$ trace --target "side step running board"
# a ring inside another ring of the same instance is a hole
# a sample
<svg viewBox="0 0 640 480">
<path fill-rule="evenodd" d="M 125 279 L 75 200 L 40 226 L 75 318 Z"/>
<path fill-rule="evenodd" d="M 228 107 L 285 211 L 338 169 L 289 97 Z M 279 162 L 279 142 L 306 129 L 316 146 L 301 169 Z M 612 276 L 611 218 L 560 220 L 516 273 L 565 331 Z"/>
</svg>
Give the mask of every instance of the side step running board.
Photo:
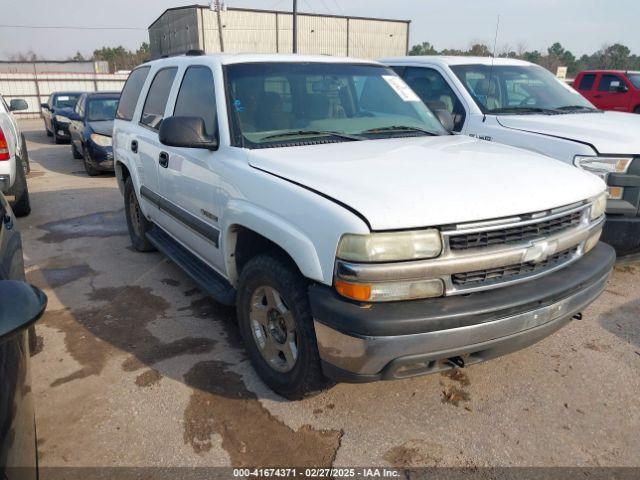
<svg viewBox="0 0 640 480">
<path fill-rule="evenodd" d="M 154 226 L 152 230 L 146 234 L 149 241 L 161 252 L 186 272 L 201 289 L 220 303 L 227 305 L 234 305 L 236 290 L 219 274 L 195 256 L 166 233 L 161 228 Z"/>
</svg>

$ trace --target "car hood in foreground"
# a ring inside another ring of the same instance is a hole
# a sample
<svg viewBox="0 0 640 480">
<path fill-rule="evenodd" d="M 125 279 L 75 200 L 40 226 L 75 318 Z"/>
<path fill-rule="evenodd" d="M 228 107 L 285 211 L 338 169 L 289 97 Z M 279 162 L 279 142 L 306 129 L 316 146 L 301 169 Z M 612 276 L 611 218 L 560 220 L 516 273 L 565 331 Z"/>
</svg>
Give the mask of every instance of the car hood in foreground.
<svg viewBox="0 0 640 480">
<path fill-rule="evenodd" d="M 490 219 L 545 210 L 587 199 L 603 191 L 604 183 L 597 177 L 550 158 L 511 147 L 479 141 L 465 136 L 430 137 L 378 140 L 268 149 L 249 150 L 249 162 L 251 166 L 309 188 L 349 206 L 365 217 L 373 230 L 405 229 Z"/>
<path fill-rule="evenodd" d="M 113 120 L 106 120 L 104 121 L 92 121 L 88 123 L 90 127 L 95 133 L 106 136 L 112 137 L 113 131 Z"/>
<path fill-rule="evenodd" d="M 555 115 L 501 115 L 497 117 L 498 122 L 504 127 L 573 140 L 593 146 L 599 154 L 640 154 L 640 115 L 617 112 L 595 112 L 593 113 L 578 113 Z"/>
</svg>

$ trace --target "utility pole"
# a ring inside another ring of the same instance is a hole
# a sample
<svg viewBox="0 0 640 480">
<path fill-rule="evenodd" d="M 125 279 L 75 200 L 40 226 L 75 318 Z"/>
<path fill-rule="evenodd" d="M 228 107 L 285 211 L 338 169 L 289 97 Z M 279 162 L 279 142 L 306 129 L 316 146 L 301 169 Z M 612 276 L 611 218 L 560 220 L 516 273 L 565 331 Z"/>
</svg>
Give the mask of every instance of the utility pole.
<svg viewBox="0 0 640 480">
<path fill-rule="evenodd" d="M 293 53 L 297 53 L 297 0 L 293 0 Z"/>
</svg>

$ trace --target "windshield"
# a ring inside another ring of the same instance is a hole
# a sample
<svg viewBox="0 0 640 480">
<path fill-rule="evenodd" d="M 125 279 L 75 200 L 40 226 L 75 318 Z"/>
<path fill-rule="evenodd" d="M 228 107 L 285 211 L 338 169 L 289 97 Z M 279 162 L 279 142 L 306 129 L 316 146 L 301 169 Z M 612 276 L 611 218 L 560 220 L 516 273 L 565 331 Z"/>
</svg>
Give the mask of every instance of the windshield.
<svg viewBox="0 0 640 480">
<path fill-rule="evenodd" d="M 635 88 L 640 89 L 640 73 L 633 72 L 635 73 L 627 73 L 628 78 Z"/>
<path fill-rule="evenodd" d="M 89 100 L 86 115 L 88 121 L 100 121 L 113 120 L 117 109 L 118 99 L 114 98 L 98 98 Z"/>
<path fill-rule="evenodd" d="M 226 66 L 230 114 L 234 145 L 254 148 L 365 140 L 405 136 L 442 135 L 447 133 L 434 115 L 393 71 L 382 66 L 332 63 L 253 63 Z"/>
<path fill-rule="evenodd" d="M 54 108 L 74 108 L 78 99 L 81 94 L 65 94 L 63 95 L 59 95 L 55 97 L 54 102 Z"/>
<path fill-rule="evenodd" d="M 562 113 L 573 109 L 578 110 L 594 110 L 594 106 L 572 88 L 560 81 L 547 70 L 538 66 L 494 66 L 492 71 L 490 65 L 457 65 L 450 67 L 467 90 L 483 113 Z"/>
</svg>

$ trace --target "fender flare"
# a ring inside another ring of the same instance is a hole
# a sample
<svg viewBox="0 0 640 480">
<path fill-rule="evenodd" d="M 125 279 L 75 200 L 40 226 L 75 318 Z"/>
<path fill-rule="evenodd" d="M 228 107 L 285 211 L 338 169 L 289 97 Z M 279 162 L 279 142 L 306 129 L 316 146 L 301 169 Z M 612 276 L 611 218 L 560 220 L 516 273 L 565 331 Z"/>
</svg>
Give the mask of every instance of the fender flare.
<svg viewBox="0 0 640 480">
<path fill-rule="evenodd" d="M 243 227 L 263 236 L 284 250 L 294 261 L 302 274 L 307 278 L 321 282 L 323 281 L 323 273 L 321 263 L 314 244 L 299 228 L 274 213 L 242 200 L 232 200 L 227 205 L 222 228 L 223 232 L 221 246 L 229 278 L 232 284 L 236 283 L 238 275 L 236 270 L 234 254 L 235 249 L 237 232 L 235 227 Z"/>
</svg>

